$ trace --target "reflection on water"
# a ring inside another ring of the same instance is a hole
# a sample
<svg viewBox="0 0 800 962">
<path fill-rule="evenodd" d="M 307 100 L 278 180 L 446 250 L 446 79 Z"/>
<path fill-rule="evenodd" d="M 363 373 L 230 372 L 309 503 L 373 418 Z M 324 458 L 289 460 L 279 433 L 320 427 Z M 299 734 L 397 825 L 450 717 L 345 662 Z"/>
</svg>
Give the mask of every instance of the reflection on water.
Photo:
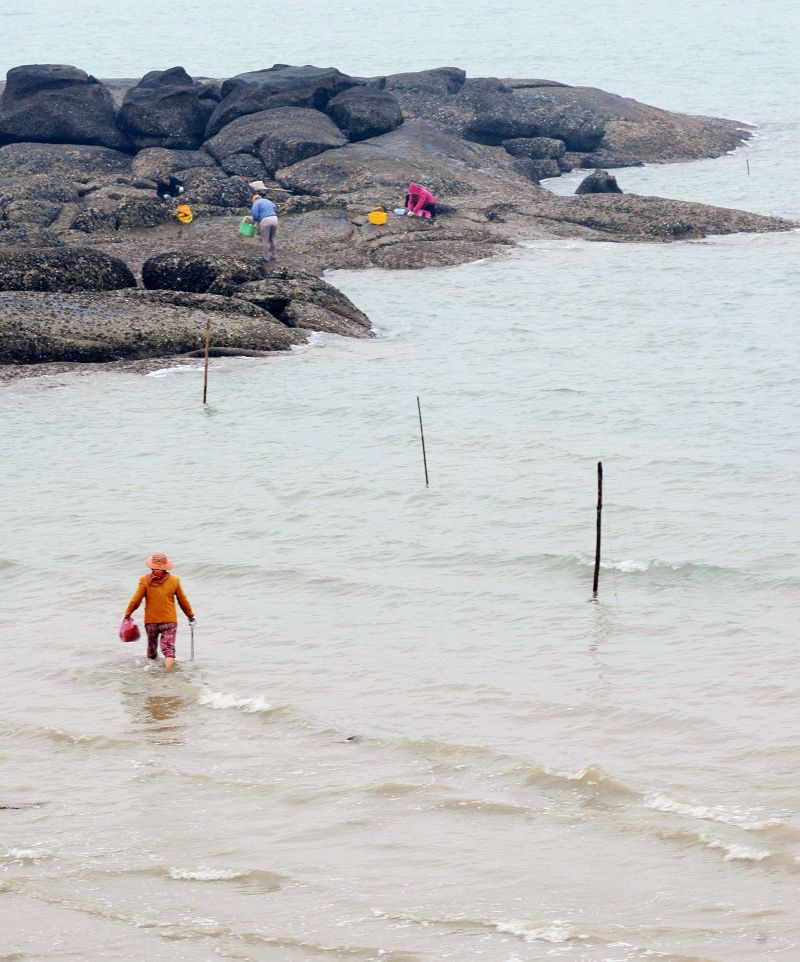
<svg viewBox="0 0 800 962">
<path fill-rule="evenodd" d="M 165 682 L 169 683 L 173 679 L 155 678 L 151 676 L 154 686 L 137 690 L 123 690 L 121 694 L 123 703 L 133 721 L 135 728 L 143 733 L 148 743 L 162 745 L 173 745 L 183 743 L 186 735 L 186 723 L 181 717 L 189 702 L 186 695 L 173 690 L 163 691 L 154 690 Z"/>
</svg>

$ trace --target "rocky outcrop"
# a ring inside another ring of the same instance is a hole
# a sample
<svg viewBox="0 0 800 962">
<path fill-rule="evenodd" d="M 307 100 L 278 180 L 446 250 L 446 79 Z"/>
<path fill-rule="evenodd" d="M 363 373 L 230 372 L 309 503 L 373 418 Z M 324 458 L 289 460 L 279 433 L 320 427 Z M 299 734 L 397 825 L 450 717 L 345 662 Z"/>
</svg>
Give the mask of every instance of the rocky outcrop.
<svg viewBox="0 0 800 962">
<path fill-rule="evenodd" d="M 272 269 L 266 278 L 261 261 L 184 252 L 180 251 L 156 255 L 145 261 L 142 270 L 143 283 L 147 289 L 169 290 L 221 295 L 244 302 L 268 313 L 276 320 L 288 327 L 321 331 L 356 337 L 372 337 L 369 319 L 344 294 L 312 273 L 282 268 Z"/>
<path fill-rule="evenodd" d="M 161 358 L 203 350 L 206 321 L 211 321 L 211 344 L 226 353 L 282 351 L 307 339 L 304 332 L 288 328 L 254 305 L 228 298 L 161 291 L 130 290 L 107 293 L 59 294 L 35 294 L 27 292 L 0 293 L 0 362 L 23 365 L 60 361 L 103 362 L 121 359 Z"/>
<path fill-rule="evenodd" d="M 360 338 L 372 336 L 370 321 L 347 297 L 331 285 L 310 273 L 281 269 L 272 270 L 268 278 L 244 284 L 234 293 L 234 297 L 263 308 L 289 327 L 307 329 Z"/>
<path fill-rule="evenodd" d="M 206 137 L 212 137 L 237 118 L 269 109 L 280 107 L 300 107 L 324 110 L 330 99 L 345 90 L 362 82 L 342 73 L 334 68 L 319 68 L 312 66 L 297 67 L 285 65 L 276 65 L 268 69 L 241 74 L 227 80 L 221 88 L 222 99 L 208 121 Z"/>
<path fill-rule="evenodd" d="M 97 250 L 72 248 L 36 249 L 15 247 L 10 249 L 0 247 L 0 291 L 57 291 L 61 292 L 106 291 L 135 287 L 135 278 L 125 263 L 119 259 Z"/>
<path fill-rule="evenodd" d="M 369 87 L 355 87 L 342 92 L 332 99 L 328 104 L 326 112 L 351 142 L 365 140 L 394 130 L 403 123 L 403 115 L 396 97 L 388 91 Z"/>
<path fill-rule="evenodd" d="M 422 182 L 436 194 L 453 195 L 497 191 L 503 182 L 507 191 L 532 189 L 515 168 L 515 160 L 503 150 L 471 143 L 420 120 L 410 120 L 388 134 L 321 154 L 276 172 L 276 178 L 283 186 L 302 193 L 371 198 L 371 204 L 381 203 L 390 208 L 402 203 L 404 191 L 410 181 Z"/>
<path fill-rule="evenodd" d="M 618 185 L 615 177 L 605 170 L 595 170 L 592 174 L 583 179 L 575 191 L 576 195 L 611 193 L 622 194 L 623 192 Z"/>
<path fill-rule="evenodd" d="M 263 270 L 259 261 L 181 251 L 155 255 L 145 261 L 142 270 L 144 288 L 230 295 L 242 284 L 263 277 Z"/>
<path fill-rule="evenodd" d="M 145 75 L 125 96 L 117 121 L 118 125 L 137 150 L 155 147 L 184 150 L 194 150 L 203 142 L 206 125 L 214 105 L 200 98 L 200 92 L 182 66 L 163 71 L 153 71 Z"/>
<path fill-rule="evenodd" d="M 250 155 L 260 161 L 260 174 L 272 175 L 278 169 L 331 149 L 343 146 L 347 141 L 343 134 L 325 114 L 313 109 L 284 107 L 263 111 L 240 118 L 227 125 L 219 134 L 207 142 L 206 148 L 226 170 L 230 166 L 228 158 L 235 157 L 237 165 L 243 155 Z"/>
<path fill-rule="evenodd" d="M 509 139 L 502 142 L 504 149 L 513 156 L 526 159 L 535 160 L 553 159 L 558 160 L 564 156 L 566 149 L 564 141 L 558 139 L 543 137 L 533 137 L 531 138 L 523 138 Z"/>
<path fill-rule="evenodd" d="M 58 65 L 27 65 L 14 68 L 8 72 L 6 84 L 0 103 L 0 144 L 27 142 L 94 145 L 123 150 L 129 149 L 129 142 L 116 126 L 113 100 L 107 88 L 95 78 L 72 66 Z"/>
</svg>

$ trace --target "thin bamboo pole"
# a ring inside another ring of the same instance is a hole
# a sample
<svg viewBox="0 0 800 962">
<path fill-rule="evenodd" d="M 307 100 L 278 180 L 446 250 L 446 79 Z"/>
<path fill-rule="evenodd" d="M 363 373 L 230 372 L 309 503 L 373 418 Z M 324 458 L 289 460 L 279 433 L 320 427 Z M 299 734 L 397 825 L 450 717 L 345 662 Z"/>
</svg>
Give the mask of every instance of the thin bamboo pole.
<svg viewBox="0 0 800 962">
<path fill-rule="evenodd" d="M 603 475 L 603 469 L 602 462 L 597 462 L 597 473 L 598 493 L 596 513 L 596 546 L 593 585 L 593 597 L 597 597 L 598 592 L 599 574 L 601 554 L 601 525 L 602 503 Z"/>
<path fill-rule="evenodd" d="M 208 377 L 209 365 L 210 326 L 210 319 L 207 319 L 206 325 L 205 336 L 204 376 L 203 403 L 207 404 Z"/>
<path fill-rule="evenodd" d="M 424 432 L 419 395 L 416 397 L 417 402 L 420 431 L 423 459 L 425 478 L 426 487 L 429 487 L 429 479 Z"/>
</svg>

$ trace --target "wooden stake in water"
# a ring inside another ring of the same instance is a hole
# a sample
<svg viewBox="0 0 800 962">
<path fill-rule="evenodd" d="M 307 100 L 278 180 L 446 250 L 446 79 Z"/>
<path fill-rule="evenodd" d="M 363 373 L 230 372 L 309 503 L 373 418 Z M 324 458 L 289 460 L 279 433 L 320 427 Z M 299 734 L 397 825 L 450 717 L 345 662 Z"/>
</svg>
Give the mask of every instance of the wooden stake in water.
<svg viewBox="0 0 800 962">
<path fill-rule="evenodd" d="M 209 369 L 209 356 L 210 334 L 210 319 L 207 319 L 206 325 L 205 336 L 204 374 L 203 403 L 207 404 L 208 371 Z"/>
<path fill-rule="evenodd" d="M 603 468 L 601 462 L 597 462 L 597 469 L 598 495 L 596 514 L 596 546 L 593 585 L 593 597 L 597 597 L 598 592 L 599 574 L 601 554 L 601 524 L 602 502 Z"/>
<path fill-rule="evenodd" d="M 749 159 L 746 159 L 747 173 L 748 177 L 750 174 L 750 168 Z"/>
<path fill-rule="evenodd" d="M 416 397 L 417 402 L 420 430 L 422 451 L 426 486 L 429 487 L 429 480 L 424 433 L 420 402 L 419 396 Z"/>
</svg>

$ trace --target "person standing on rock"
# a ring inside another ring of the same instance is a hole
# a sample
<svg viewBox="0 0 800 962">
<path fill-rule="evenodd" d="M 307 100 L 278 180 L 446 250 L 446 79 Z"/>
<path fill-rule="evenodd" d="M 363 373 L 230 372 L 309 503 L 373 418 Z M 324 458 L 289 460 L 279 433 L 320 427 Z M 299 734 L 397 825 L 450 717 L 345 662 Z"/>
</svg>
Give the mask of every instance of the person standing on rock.
<svg viewBox="0 0 800 962">
<path fill-rule="evenodd" d="M 145 627 L 148 643 L 148 658 L 154 661 L 157 657 L 159 641 L 165 660 L 165 669 L 170 670 L 174 666 L 177 625 L 175 598 L 192 625 L 196 620 L 190 603 L 177 577 L 169 574 L 173 564 L 163 552 L 155 552 L 143 562 L 150 569 L 150 575 L 142 576 L 123 616 L 128 619 L 145 599 Z"/>
<path fill-rule="evenodd" d="M 278 227 L 277 206 L 270 200 L 257 193 L 252 195 L 253 204 L 251 214 L 252 221 L 258 225 L 259 235 L 265 266 L 277 258 L 277 231 Z"/>
<path fill-rule="evenodd" d="M 176 198 L 185 192 L 184 182 L 173 175 L 163 175 L 158 181 L 156 188 L 157 196 L 164 201 L 168 201 Z"/>
</svg>

